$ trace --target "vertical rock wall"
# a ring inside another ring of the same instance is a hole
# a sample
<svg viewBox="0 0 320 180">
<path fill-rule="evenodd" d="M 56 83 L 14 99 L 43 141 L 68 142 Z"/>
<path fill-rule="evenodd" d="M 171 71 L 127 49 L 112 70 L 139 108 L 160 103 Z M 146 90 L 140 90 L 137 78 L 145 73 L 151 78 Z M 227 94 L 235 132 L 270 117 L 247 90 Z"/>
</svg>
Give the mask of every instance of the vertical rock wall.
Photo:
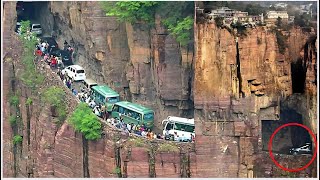
<svg viewBox="0 0 320 180">
<path fill-rule="evenodd" d="M 288 41 L 288 47 L 285 54 L 280 54 L 275 34 L 269 29 L 258 27 L 254 29 L 247 29 L 247 36 L 236 37 L 226 28 L 220 28 L 215 25 L 204 20 L 200 13 L 196 23 L 195 37 L 196 41 L 196 53 L 194 85 L 193 89 L 194 93 L 196 132 L 196 155 L 197 163 L 202 163 L 197 168 L 195 175 L 201 177 L 197 174 L 209 173 L 213 177 L 253 177 L 254 170 L 261 160 L 257 160 L 262 154 L 262 120 L 280 120 L 281 108 L 291 108 L 302 114 L 302 122 L 316 132 L 315 125 L 315 119 L 309 119 L 316 110 L 304 108 L 315 106 L 305 102 L 305 94 L 293 95 L 291 65 L 299 59 L 303 59 L 309 69 L 305 71 L 309 79 L 314 79 L 315 70 L 312 64 L 315 51 L 313 46 L 306 41 L 312 34 L 305 34 L 300 29 L 294 28 L 284 34 L 289 35 Z M 209 153 L 214 157 L 214 161 L 209 163 L 206 158 Z M 315 84 L 306 79 L 307 87 L 315 88 Z M 296 108 L 287 104 L 295 104 Z M 309 53 L 309 48 L 313 49 Z"/>
<path fill-rule="evenodd" d="M 192 75 L 191 71 L 193 56 L 193 52 L 192 47 L 186 48 L 180 48 L 178 43 L 171 37 L 161 25 L 159 17 L 157 17 L 156 28 L 151 28 L 141 23 L 131 24 L 120 23 L 113 17 L 106 17 L 99 2 L 50 2 L 50 11 L 53 15 L 58 37 L 58 42 L 61 46 L 65 40 L 71 41 L 76 49 L 76 55 L 75 62 L 84 67 L 87 71 L 88 76 L 100 83 L 104 83 L 110 86 L 120 93 L 122 99 L 128 100 L 142 104 L 152 108 L 156 111 L 156 128 L 160 127 L 161 121 L 168 115 L 184 116 L 192 117 L 192 101 L 190 101 L 191 85 L 190 80 Z"/>
</svg>

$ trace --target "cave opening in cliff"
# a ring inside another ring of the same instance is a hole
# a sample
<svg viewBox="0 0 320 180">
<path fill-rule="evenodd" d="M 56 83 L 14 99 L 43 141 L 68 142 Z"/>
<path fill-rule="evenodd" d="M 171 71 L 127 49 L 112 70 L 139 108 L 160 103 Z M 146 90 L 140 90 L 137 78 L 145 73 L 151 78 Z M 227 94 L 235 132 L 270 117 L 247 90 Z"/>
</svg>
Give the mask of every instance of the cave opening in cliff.
<svg viewBox="0 0 320 180">
<path fill-rule="evenodd" d="M 45 19 L 46 16 L 48 16 L 49 10 L 48 6 L 49 2 L 43 1 L 18 1 L 16 5 L 17 17 L 17 22 L 29 20 L 30 22 L 34 24 L 37 23 L 41 24 L 43 30 L 47 29 L 43 27 L 47 26 L 47 22 L 48 23 Z"/>
<path fill-rule="evenodd" d="M 300 57 L 296 62 L 292 62 L 291 65 L 291 71 L 292 85 L 292 89 L 293 93 L 304 93 L 305 88 L 306 74 L 306 66 L 302 59 Z"/>
<path fill-rule="evenodd" d="M 283 154 L 289 154 L 290 148 L 295 147 L 299 147 L 312 142 L 309 134 L 307 130 L 302 127 L 296 126 L 287 126 L 278 131 L 274 137 L 272 145 L 272 151 Z M 280 111 L 280 120 L 262 120 L 262 151 L 268 151 L 268 145 L 270 138 L 277 128 L 285 124 L 290 123 L 296 123 L 303 124 L 302 115 L 298 113 L 294 110 L 289 108 L 282 108 Z"/>
</svg>

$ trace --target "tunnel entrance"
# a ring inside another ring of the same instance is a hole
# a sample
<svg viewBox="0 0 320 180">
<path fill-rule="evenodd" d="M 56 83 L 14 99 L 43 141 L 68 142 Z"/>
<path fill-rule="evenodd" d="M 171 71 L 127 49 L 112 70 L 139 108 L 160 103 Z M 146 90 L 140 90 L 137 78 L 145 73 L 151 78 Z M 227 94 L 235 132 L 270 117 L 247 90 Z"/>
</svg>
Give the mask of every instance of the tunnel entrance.
<svg viewBox="0 0 320 180">
<path fill-rule="evenodd" d="M 289 154 L 289 149 L 293 147 L 299 147 L 312 142 L 309 134 L 307 130 L 301 127 L 295 126 L 289 126 L 280 130 L 275 136 L 273 140 L 273 146 L 272 151 L 278 153 L 285 154 Z M 287 108 L 282 108 L 280 111 L 280 120 L 262 120 L 262 140 L 263 144 L 262 151 L 268 151 L 268 144 L 271 136 L 274 131 L 279 127 L 285 124 L 290 123 L 297 123 L 302 124 L 302 115 L 296 112 L 295 110 Z"/>
<path fill-rule="evenodd" d="M 52 15 L 50 11 L 49 4 L 49 2 L 33 1 L 26 1 L 28 2 L 22 1 L 18 1 L 16 5 L 17 17 L 17 22 L 29 20 L 31 24 L 41 24 L 42 30 L 43 30 L 43 34 L 51 32 L 53 21 Z"/>
</svg>

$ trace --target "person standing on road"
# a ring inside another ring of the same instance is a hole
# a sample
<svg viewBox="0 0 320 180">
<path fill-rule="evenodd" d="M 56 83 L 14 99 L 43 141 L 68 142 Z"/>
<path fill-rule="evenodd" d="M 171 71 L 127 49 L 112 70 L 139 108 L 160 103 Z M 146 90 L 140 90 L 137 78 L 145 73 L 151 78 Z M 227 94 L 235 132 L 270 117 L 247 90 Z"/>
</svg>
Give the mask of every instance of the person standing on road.
<svg viewBox="0 0 320 180">
<path fill-rule="evenodd" d="M 71 82 L 70 78 L 67 82 L 67 86 L 70 90 L 71 88 Z"/>
<path fill-rule="evenodd" d="M 51 66 L 55 68 L 57 67 L 57 60 L 55 56 L 53 56 L 53 58 L 51 60 Z"/>
<path fill-rule="evenodd" d="M 103 119 L 105 120 L 106 118 L 106 113 L 105 115 L 106 110 L 106 106 L 103 104 L 101 107 L 101 114 Z"/>
</svg>

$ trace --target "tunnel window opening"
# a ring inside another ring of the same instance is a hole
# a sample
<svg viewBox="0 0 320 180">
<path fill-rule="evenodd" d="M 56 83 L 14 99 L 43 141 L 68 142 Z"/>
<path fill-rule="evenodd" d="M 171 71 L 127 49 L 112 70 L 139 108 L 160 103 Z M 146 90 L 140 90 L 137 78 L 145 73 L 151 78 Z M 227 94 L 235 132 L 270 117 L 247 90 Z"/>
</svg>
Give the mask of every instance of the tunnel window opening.
<svg viewBox="0 0 320 180">
<path fill-rule="evenodd" d="M 17 22 L 25 21 L 29 20 L 31 24 L 41 24 L 42 28 L 47 26 L 48 21 L 49 20 L 45 18 L 50 14 L 46 14 L 51 12 L 48 10 L 49 5 L 48 7 L 49 2 L 29 1 L 18 1 L 16 4 L 17 18 Z"/>
<path fill-rule="evenodd" d="M 301 58 L 296 61 L 296 62 L 291 63 L 291 69 L 292 87 L 293 93 L 304 93 L 305 88 L 306 74 L 306 69 L 304 63 L 303 65 L 303 61 Z"/>
<path fill-rule="evenodd" d="M 312 143 L 310 135 L 307 130 L 301 127 L 297 126 L 289 126 L 284 128 L 283 128 L 274 136 L 272 150 L 273 152 L 283 154 L 290 154 L 290 148 L 300 147 L 308 143 Z M 261 124 L 262 124 L 261 130 L 262 132 L 262 151 L 268 151 L 268 146 L 271 136 L 276 129 L 281 126 L 285 124 L 294 122 L 295 123 L 303 124 L 302 119 L 302 115 L 298 113 L 294 110 L 285 108 L 280 111 L 280 120 L 262 120 Z"/>
</svg>

